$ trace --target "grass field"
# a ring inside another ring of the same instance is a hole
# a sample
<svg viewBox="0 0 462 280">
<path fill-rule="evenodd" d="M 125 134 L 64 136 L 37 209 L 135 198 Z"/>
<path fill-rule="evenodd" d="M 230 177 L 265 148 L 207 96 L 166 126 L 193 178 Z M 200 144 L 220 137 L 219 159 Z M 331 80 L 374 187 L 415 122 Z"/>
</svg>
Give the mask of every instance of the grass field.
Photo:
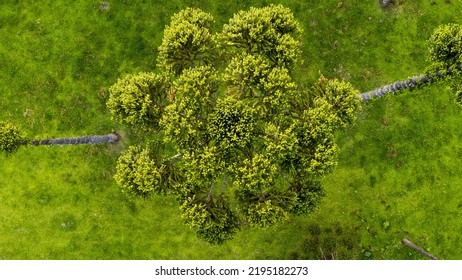
<svg viewBox="0 0 462 280">
<path fill-rule="evenodd" d="M 428 65 L 426 40 L 438 25 L 451 22 L 461 23 L 462 0 L 411 1 L 397 0 L 398 5 L 384 11 L 376 1 L 331 0 L 291 1 L 128 1 L 118 0 L 110 1 L 108 11 L 99 11 L 100 1 L 3 0 L 0 4 L 0 120 L 11 120 L 30 136 L 39 138 L 109 133 L 114 130 L 124 132 L 126 144 L 117 146 L 34 147 L 21 149 L 11 157 L 0 156 L 0 259 L 317 259 L 321 258 L 350 259 L 423 259 L 420 255 L 400 244 L 402 238 L 408 238 L 442 259 L 462 259 L 462 168 L 460 161 L 462 154 L 462 109 L 451 101 L 452 96 L 442 84 L 401 95 L 374 101 L 366 105 L 354 126 L 337 135 L 340 152 L 339 167 L 324 180 L 327 194 L 319 210 L 311 216 L 295 218 L 289 222 L 267 229 L 244 229 L 235 239 L 220 246 L 212 246 L 200 241 L 182 224 L 176 200 L 169 197 L 156 197 L 150 200 L 128 198 L 121 193 L 112 178 L 117 157 L 127 144 L 142 142 L 145 138 L 112 121 L 106 108 L 107 88 L 124 74 L 155 70 L 156 51 L 171 15 L 188 6 L 198 7 L 214 15 L 217 31 L 236 11 L 279 2 L 291 8 L 303 27 L 303 63 L 298 80 L 308 87 L 321 73 L 329 77 L 342 78 L 364 91 L 420 73 Z"/>
</svg>

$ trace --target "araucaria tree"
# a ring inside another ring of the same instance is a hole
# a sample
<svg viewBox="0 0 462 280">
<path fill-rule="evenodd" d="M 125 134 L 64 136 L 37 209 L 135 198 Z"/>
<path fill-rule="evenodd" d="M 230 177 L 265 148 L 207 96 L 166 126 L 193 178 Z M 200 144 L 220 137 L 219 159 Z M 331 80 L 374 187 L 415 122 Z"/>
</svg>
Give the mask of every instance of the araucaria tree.
<svg viewBox="0 0 462 280">
<path fill-rule="evenodd" d="M 336 166 L 338 149 L 335 143 L 334 132 L 352 123 L 360 103 L 356 90 L 347 82 L 322 78 L 309 90 L 303 90 L 294 78 L 296 66 L 300 59 L 301 28 L 289 9 L 281 5 L 272 5 L 262 8 L 255 8 L 235 14 L 218 34 L 212 34 L 213 17 L 199 9 L 188 8 L 174 15 L 170 25 L 166 27 L 158 58 L 159 73 L 140 73 L 121 78 L 111 89 L 107 104 L 115 119 L 129 125 L 139 126 L 154 134 L 151 141 L 145 146 L 130 147 L 119 158 L 116 169 L 115 179 L 124 192 L 145 197 L 155 194 L 177 195 L 180 204 L 181 214 L 185 222 L 202 240 L 217 244 L 229 239 L 243 226 L 266 227 L 285 220 L 290 216 L 310 213 L 318 206 L 324 192 L 319 180 Z"/>
</svg>

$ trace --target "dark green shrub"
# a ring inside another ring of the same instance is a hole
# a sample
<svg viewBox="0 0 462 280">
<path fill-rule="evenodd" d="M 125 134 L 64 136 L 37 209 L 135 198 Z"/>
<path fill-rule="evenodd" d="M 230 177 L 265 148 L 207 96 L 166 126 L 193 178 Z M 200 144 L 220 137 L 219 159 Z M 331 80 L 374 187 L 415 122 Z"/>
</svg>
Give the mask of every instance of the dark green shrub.
<svg viewBox="0 0 462 280">
<path fill-rule="evenodd" d="M 451 23 L 451 24 L 442 25 L 435 29 L 428 41 L 429 46 L 430 50 L 430 60 L 434 63 L 442 63 L 447 66 L 453 65 L 461 62 L 462 58 L 462 28 L 460 25 Z"/>
<path fill-rule="evenodd" d="M 24 139 L 19 129 L 19 128 L 8 122 L 0 122 L 0 150 L 8 154 L 12 154 L 12 153 L 16 152 L 19 147 Z"/>
</svg>

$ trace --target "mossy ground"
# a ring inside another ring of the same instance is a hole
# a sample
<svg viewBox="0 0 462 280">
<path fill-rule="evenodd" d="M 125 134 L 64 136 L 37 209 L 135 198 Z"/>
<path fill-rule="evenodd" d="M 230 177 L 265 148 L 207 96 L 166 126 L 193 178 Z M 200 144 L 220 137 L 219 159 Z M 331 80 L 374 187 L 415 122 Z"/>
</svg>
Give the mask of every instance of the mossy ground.
<svg viewBox="0 0 462 280">
<path fill-rule="evenodd" d="M 372 102 L 361 111 L 357 124 L 336 136 L 341 150 L 338 168 L 324 180 L 327 194 L 319 210 L 309 217 L 297 217 L 287 223 L 267 229 L 246 229 L 222 246 L 211 246 L 200 241 L 181 222 L 177 203 L 173 198 L 159 197 L 148 200 L 125 197 L 112 179 L 116 160 L 123 146 L 33 147 L 20 149 L 15 155 L 0 158 L 0 259 L 340 259 L 419 259 L 423 257 L 400 244 L 401 238 L 408 238 L 442 259 L 461 259 L 462 203 L 461 131 L 462 109 L 453 103 L 451 93 L 441 84 Z M 362 91 L 421 73 L 428 64 L 426 40 L 437 25 L 452 22 L 461 23 L 462 2 L 457 0 L 413 1 L 398 0 L 393 8 L 382 9 L 376 1 L 212 1 L 109 1 L 108 10 L 100 10 L 100 1 L 36 1 L 4 0 L 0 5 L 0 119 L 12 121 L 30 136 L 39 138 L 84 135 L 123 131 L 128 143 L 144 142 L 143 136 L 112 122 L 106 108 L 107 88 L 123 75 L 140 71 L 155 71 L 156 49 L 171 15 L 188 6 L 199 7 L 215 16 L 217 31 L 236 11 L 279 2 L 291 8 L 303 27 L 303 64 L 300 68 L 300 82 L 308 86 L 318 78 L 320 72 L 327 76 L 345 79 Z"/>
</svg>

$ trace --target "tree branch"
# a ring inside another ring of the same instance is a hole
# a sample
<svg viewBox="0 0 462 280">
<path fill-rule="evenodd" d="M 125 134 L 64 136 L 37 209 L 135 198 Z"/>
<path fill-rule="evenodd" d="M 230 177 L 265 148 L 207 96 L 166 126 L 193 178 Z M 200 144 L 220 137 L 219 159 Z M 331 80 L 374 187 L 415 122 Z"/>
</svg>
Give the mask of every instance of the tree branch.
<svg viewBox="0 0 462 280">
<path fill-rule="evenodd" d="M 212 192 L 214 187 L 214 183 L 213 181 L 210 189 L 208 193 L 208 195 L 206 201 L 207 202 L 209 202 L 212 196 Z"/>
<path fill-rule="evenodd" d="M 224 175 L 224 177 L 221 190 L 221 194 L 223 194 L 225 187 L 227 183 L 228 175 L 226 172 Z"/>
<path fill-rule="evenodd" d="M 420 247 L 416 245 L 407 239 L 405 237 L 402 241 L 402 244 L 411 248 L 415 250 L 419 253 L 433 260 L 438 260 L 438 258 L 434 256 L 425 250 Z"/>
<path fill-rule="evenodd" d="M 166 160 L 163 161 L 165 162 L 169 162 L 167 163 L 173 164 L 181 160 L 183 155 L 183 153 L 179 153 L 171 157 L 166 159 Z"/>
</svg>

